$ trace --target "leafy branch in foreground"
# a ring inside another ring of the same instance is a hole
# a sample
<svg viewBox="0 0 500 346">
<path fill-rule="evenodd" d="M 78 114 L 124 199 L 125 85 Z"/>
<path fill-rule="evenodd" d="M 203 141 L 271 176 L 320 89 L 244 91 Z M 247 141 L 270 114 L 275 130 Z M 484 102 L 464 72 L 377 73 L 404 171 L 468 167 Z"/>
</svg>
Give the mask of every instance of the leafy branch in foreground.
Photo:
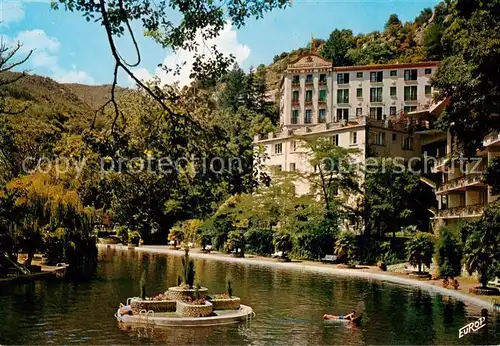
<svg viewBox="0 0 500 346">
<path fill-rule="evenodd" d="M 208 0 L 173 0 L 169 1 L 137 0 L 52 0 L 51 7 L 58 10 L 60 4 L 64 6 L 66 10 L 81 12 L 87 21 L 94 21 L 104 26 L 107 38 L 114 61 L 113 80 L 111 90 L 111 99 L 102 107 L 112 104 L 115 115 L 112 126 L 113 130 L 120 113 L 115 97 L 118 73 L 121 68 L 135 83 L 161 105 L 162 109 L 172 118 L 186 117 L 184 115 L 173 110 L 166 95 L 158 88 L 152 88 L 135 76 L 131 68 L 138 66 L 141 62 L 141 55 L 131 23 L 135 21 L 141 21 L 145 35 L 152 37 L 155 41 L 163 47 L 176 51 L 183 49 L 194 53 L 194 61 L 190 78 L 209 82 L 214 80 L 232 65 L 234 57 L 225 57 L 214 47 L 205 47 L 205 41 L 217 37 L 228 22 L 240 28 L 249 17 L 262 18 L 265 13 L 276 8 L 284 8 L 289 0 L 270 0 L 266 1 L 254 0 L 247 1 L 215 2 Z M 126 35 L 130 35 L 136 54 L 136 61 L 129 63 L 122 56 L 117 48 L 115 40 Z M 161 66 L 166 73 L 178 73 L 180 68 L 185 62 L 181 62 L 175 66 Z M 210 52 L 211 58 L 201 52 L 200 48 L 206 49 Z"/>
</svg>

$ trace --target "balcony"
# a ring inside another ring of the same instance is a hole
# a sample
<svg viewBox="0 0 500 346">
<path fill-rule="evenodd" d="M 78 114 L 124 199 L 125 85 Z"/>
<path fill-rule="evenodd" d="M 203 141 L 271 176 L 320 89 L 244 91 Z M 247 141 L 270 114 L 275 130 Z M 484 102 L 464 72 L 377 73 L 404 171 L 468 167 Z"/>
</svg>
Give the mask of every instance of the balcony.
<svg viewBox="0 0 500 346">
<path fill-rule="evenodd" d="M 480 217 L 483 213 L 484 209 L 487 204 L 474 204 L 476 205 L 463 206 L 445 209 L 438 212 L 437 218 L 447 218 L 445 219 L 454 218 L 467 218 Z"/>
<path fill-rule="evenodd" d="M 312 106 L 312 100 L 306 100 L 305 102 L 305 106 L 308 107 L 308 106 Z"/>
<path fill-rule="evenodd" d="M 319 85 L 322 86 L 327 85 L 327 81 L 325 80 L 319 80 Z"/>
<path fill-rule="evenodd" d="M 312 81 L 306 81 L 305 84 L 306 87 L 312 87 L 314 84 L 314 82 Z"/>
<path fill-rule="evenodd" d="M 326 99 L 319 99 L 318 102 L 319 105 L 326 105 Z"/>
<path fill-rule="evenodd" d="M 489 135 L 487 135 L 484 139 L 483 144 L 485 147 L 492 146 L 496 146 L 500 145 L 500 134 L 498 133 L 493 133 Z"/>
<path fill-rule="evenodd" d="M 292 107 L 298 107 L 300 106 L 300 102 L 297 100 L 292 100 Z"/>
<path fill-rule="evenodd" d="M 292 82 L 292 88 L 300 88 L 300 82 Z"/>
<path fill-rule="evenodd" d="M 446 193 L 452 192 L 465 191 L 469 187 L 482 187 L 487 188 L 487 185 L 482 182 L 483 175 L 480 173 L 467 174 L 469 175 L 458 177 L 460 178 L 453 179 L 443 183 L 437 187 L 436 192 L 437 195 L 448 194 Z"/>
</svg>

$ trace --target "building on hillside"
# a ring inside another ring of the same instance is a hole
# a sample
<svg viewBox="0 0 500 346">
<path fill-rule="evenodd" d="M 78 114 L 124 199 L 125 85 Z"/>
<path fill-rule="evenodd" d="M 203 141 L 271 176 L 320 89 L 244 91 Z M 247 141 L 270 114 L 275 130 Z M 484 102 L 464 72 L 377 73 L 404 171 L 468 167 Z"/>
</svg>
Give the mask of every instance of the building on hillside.
<svg viewBox="0 0 500 346">
<path fill-rule="evenodd" d="M 437 146 L 443 145 L 447 137 L 440 132 L 433 132 L 428 129 L 430 115 L 434 113 L 436 106 L 432 104 L 432 89 L 429 82 L 439 63 L 437 62 L 337 67 L 313 52 L 301 57 L 287 67 L 280 86 L 280 132 L 259 135 L 254 138 L 254 145 L 264 147 L 266 159 L 263 163 L 264 168 L 276 168 L 283 171 L 291 171 L 310 172 L 315 168 L 310 166 L 307 154 L 297 143 L 296 136 L 311 137 L 330 137 L 335 144 L 342 147 L 359 149 L 354 160 L 363 165 L 369 156 L 402 158 L 406 162 L 416 157 L 421 157 L 423 147 L 434 152 Z M 300 195 L 309 192 L 309 184 L 296 180 L 296 190 Z"/>
<path fill-rule="evenodd" d="M 493 133 L 485 137 L 483 143 L 483 149 L 476 153 L 476 157 L 470 158 L 463 158 L 459 151 L 456 138 L 448 132 L 446 134 L 446 145 L 442 151 L 442 155 L 438 157 L 434 170 L 435 173 L 440 173 L 441 181 L 436 187 L 436 195 L 438 199 L 438 210 L 435 220 L 435 226 L 455 224 L 460 220 L 468 220 L 480 217 L 486 205 L 497 200 L 498 196 L 493 195 L 491 191 L 491 187 L 483 182 L 483 172 L 492 162 L 495 157 L 500 157 L 500 135 L 497 133 Z"/>
</svg>

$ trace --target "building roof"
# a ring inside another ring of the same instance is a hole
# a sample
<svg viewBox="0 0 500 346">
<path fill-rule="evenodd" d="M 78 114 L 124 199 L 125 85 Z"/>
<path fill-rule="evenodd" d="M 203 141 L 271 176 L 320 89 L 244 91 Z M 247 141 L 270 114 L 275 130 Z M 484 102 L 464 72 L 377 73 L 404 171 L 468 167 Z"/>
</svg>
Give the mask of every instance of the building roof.
<svg viewBox="0 0 500 346">
<path fill-rule="evenodd" d="M 432 67 L 436 67 L 441 63 L 438 61 L 429 61 L 427 62 L 403 63 L 381 64 L 364 65 L 354 66 L 341 66 L 333 67 L 333 71 L 338 71 L 371 70 L 397 69 L 404 68 L 413 68 Z"/>
</svg>

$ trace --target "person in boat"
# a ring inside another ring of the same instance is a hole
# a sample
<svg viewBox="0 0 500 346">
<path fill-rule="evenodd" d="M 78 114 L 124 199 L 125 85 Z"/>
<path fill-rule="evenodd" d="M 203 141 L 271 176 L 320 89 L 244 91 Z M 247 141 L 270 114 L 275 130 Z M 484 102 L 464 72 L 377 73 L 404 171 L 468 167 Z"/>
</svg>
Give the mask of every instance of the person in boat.
<svg viewBox="0 0 500 346">
<path fill-rule="evenodd" d="M 125 305 L 121 303 L 120 302 L 119 312 L 122 316 L 125 315 L 132 315 L 136 313 L 132 310 L 132 309 L 130 305 Z"/>
<path fill-rule="evenodd" d="M 356 312 L 353 310 L 350 314 L 344 315 L 330 315 L 326 314 L 322 317 L 325 319 L 339 319 L 348 320 L 352 321 L 355 317 Z"/>
</svg>

